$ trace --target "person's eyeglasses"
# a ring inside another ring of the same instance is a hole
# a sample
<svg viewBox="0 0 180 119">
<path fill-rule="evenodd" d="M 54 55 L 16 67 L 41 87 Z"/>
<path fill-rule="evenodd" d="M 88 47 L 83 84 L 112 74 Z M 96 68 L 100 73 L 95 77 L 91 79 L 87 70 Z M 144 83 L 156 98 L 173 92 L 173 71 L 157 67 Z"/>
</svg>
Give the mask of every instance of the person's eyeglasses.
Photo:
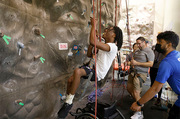
<svg viewBox="0 0 180 119">
<path fill-rule="evenodd" d="M 141 43 L 137 43 L 135 44 L 139 45 L 144 42 L 139 42 Z"/>
</svg>

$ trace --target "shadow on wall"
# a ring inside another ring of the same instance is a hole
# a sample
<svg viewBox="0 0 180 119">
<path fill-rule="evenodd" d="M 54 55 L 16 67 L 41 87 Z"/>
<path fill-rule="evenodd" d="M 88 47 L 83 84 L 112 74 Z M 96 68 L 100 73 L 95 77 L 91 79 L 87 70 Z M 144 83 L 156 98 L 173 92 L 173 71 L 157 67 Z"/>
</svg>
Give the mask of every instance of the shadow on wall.
<svg viewBox="0 0 180 119">
<path fill-rule="evenodd" d="M 91 0 L 59 0 L 59 3 L 55 0 L 48 1 L 44 0 L 39 1 L 35 0 L 4 0 L 0 2 L 0 32 L 2 36 L 0 39 L 0 102 L 0 119 L 33 119 L 37 118 L 42 119 L 55 119 L 57 111 L 62 103 L 60 103 L 60 98 L 59 94 L 64 95 L 66 91 L 66 82 L 73 70 L 87 60 L 86 55 L 90 30 L 90 26 L 88 24 L 89 19 L 92 14 L 92 7 Z M 110 0 L 105 0 L 102 9 L 102 28 L 107 27 L 107 24 L 112 24 L 113 22 L 114 3 Z M 78 49 L 73 49 L 76 45 Z"/>
</svg>

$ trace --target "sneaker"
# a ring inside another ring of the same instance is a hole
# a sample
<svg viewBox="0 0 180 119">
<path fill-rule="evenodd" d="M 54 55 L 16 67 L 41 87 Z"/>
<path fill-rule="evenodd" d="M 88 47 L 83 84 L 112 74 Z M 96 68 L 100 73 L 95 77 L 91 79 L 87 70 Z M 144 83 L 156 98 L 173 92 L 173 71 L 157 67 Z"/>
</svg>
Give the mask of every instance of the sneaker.
<svg viewBox="0 0 180 119">
<path fill-rule="evenodd" d="M 144 117 L 142 111 L 137 111 L 139 112 L 135 112 L 133 116 L 131 116 L 131 119 L 143 119 Z"/>
<path fill-rule="evenodd" d="M 73 105 L 73 104 L 64 103 L 62 107 L 59 111 L 58 114 L 58 118 L 60 119 L 64 119 L 68 114 Z"/>
</svg>

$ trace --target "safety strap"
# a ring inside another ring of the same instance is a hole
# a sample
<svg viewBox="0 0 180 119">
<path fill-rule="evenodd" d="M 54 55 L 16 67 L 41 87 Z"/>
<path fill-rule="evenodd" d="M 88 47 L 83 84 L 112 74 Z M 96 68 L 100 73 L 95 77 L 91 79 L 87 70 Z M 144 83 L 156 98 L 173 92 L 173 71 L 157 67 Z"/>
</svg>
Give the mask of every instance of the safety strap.
<svg viewBox="0 0 180 119">
<path fill-rule="evenodd" d="M 137 70 L 134 69 L 133 72 L 134 72 L 134 76 L 132 77 L 136 77 L 135 76 L 139 79 L 140 83 L 140 87 L 142 87 L 142 85 L 145 81 L 141 78 L 140 74 L 137 73 Z"/>
<path fill-rule="evenodd" d="M 89 86 L 89 83 L 93 75 L 93 73 L 91 71 L 89 75 L 88 74 L 88 79 L 86 80 L 88 80 L 85 85 L 83 93 L 81 95 L 80 99 L 82 99 L 86 91 L 88 86 Z"/>
<path fill-rule="evenodd" d="M 140 82 L 140 87 L 142 87 L 142 84 L 146 82 L 141 78 L 141 76 L 140 75 L 136 75 Z"/>
<path fill-rule="evenodd" d="M 121 65 L 121 58 L 120 53 L 117 53 L 118 66 L 120 67 Z"/>
</svg>

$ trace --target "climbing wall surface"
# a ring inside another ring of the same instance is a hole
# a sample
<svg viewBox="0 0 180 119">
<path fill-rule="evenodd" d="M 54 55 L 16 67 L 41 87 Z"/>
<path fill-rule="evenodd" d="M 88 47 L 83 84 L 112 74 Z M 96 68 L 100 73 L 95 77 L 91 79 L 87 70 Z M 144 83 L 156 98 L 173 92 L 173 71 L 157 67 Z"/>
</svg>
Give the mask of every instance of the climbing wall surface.
<svg viewBox="0 0 180 119">
<path fill-rule="evenodd" d="M 54 119 L 59 108 L 62 103 L 60 103 L 60 96 L 65 94 L 67 80 L 70 75 L 72 75 L 72 71 L 86 60 L 87 60 L 86 55 L 88 44 L 89 33 L 91 28 L 88 23 L 90 16 L 92 16 L 92 0 L 19 0 L 0 0 L 0 53 L 0 119 Z M 114 24 L 115 1 L 109 0 L 102 0 L 102 29 L 110 24 Z"/>
<path fill-rule="evenodd" d="M 155 4 L 154 0 L 149 1 L 147 0 L 140 0 L 136 1 L 132 0 L 129 0 L 128 8 L 129 24 L 130 33 L 131 47 L 131 49 L 134 43 L 135 43 L 137 38 L 141 36 L 145 38 L 148 42 L 149 40 L 149 47 L 153 46 L 152 45 L 153 37 L 154 28 L 155 14 L 154 7 L 155 9 Z M 124 39 L 123 46 L 121 49 L 122 62 L 123 60 L 124 62 L 126 58 L 124 54 L 129 54 L 129 51 L 128 51 L 130 44 L 128 40 L 127 29 L 127 25 L 126 27 L 127 21 L 127 16 L 125 0 L 123 2 L 122 0 L 121 15 L 121 19 L 119 23 L 119 27 L 120 25 L 122 29 L 124 34 Z"/>
</svg>

